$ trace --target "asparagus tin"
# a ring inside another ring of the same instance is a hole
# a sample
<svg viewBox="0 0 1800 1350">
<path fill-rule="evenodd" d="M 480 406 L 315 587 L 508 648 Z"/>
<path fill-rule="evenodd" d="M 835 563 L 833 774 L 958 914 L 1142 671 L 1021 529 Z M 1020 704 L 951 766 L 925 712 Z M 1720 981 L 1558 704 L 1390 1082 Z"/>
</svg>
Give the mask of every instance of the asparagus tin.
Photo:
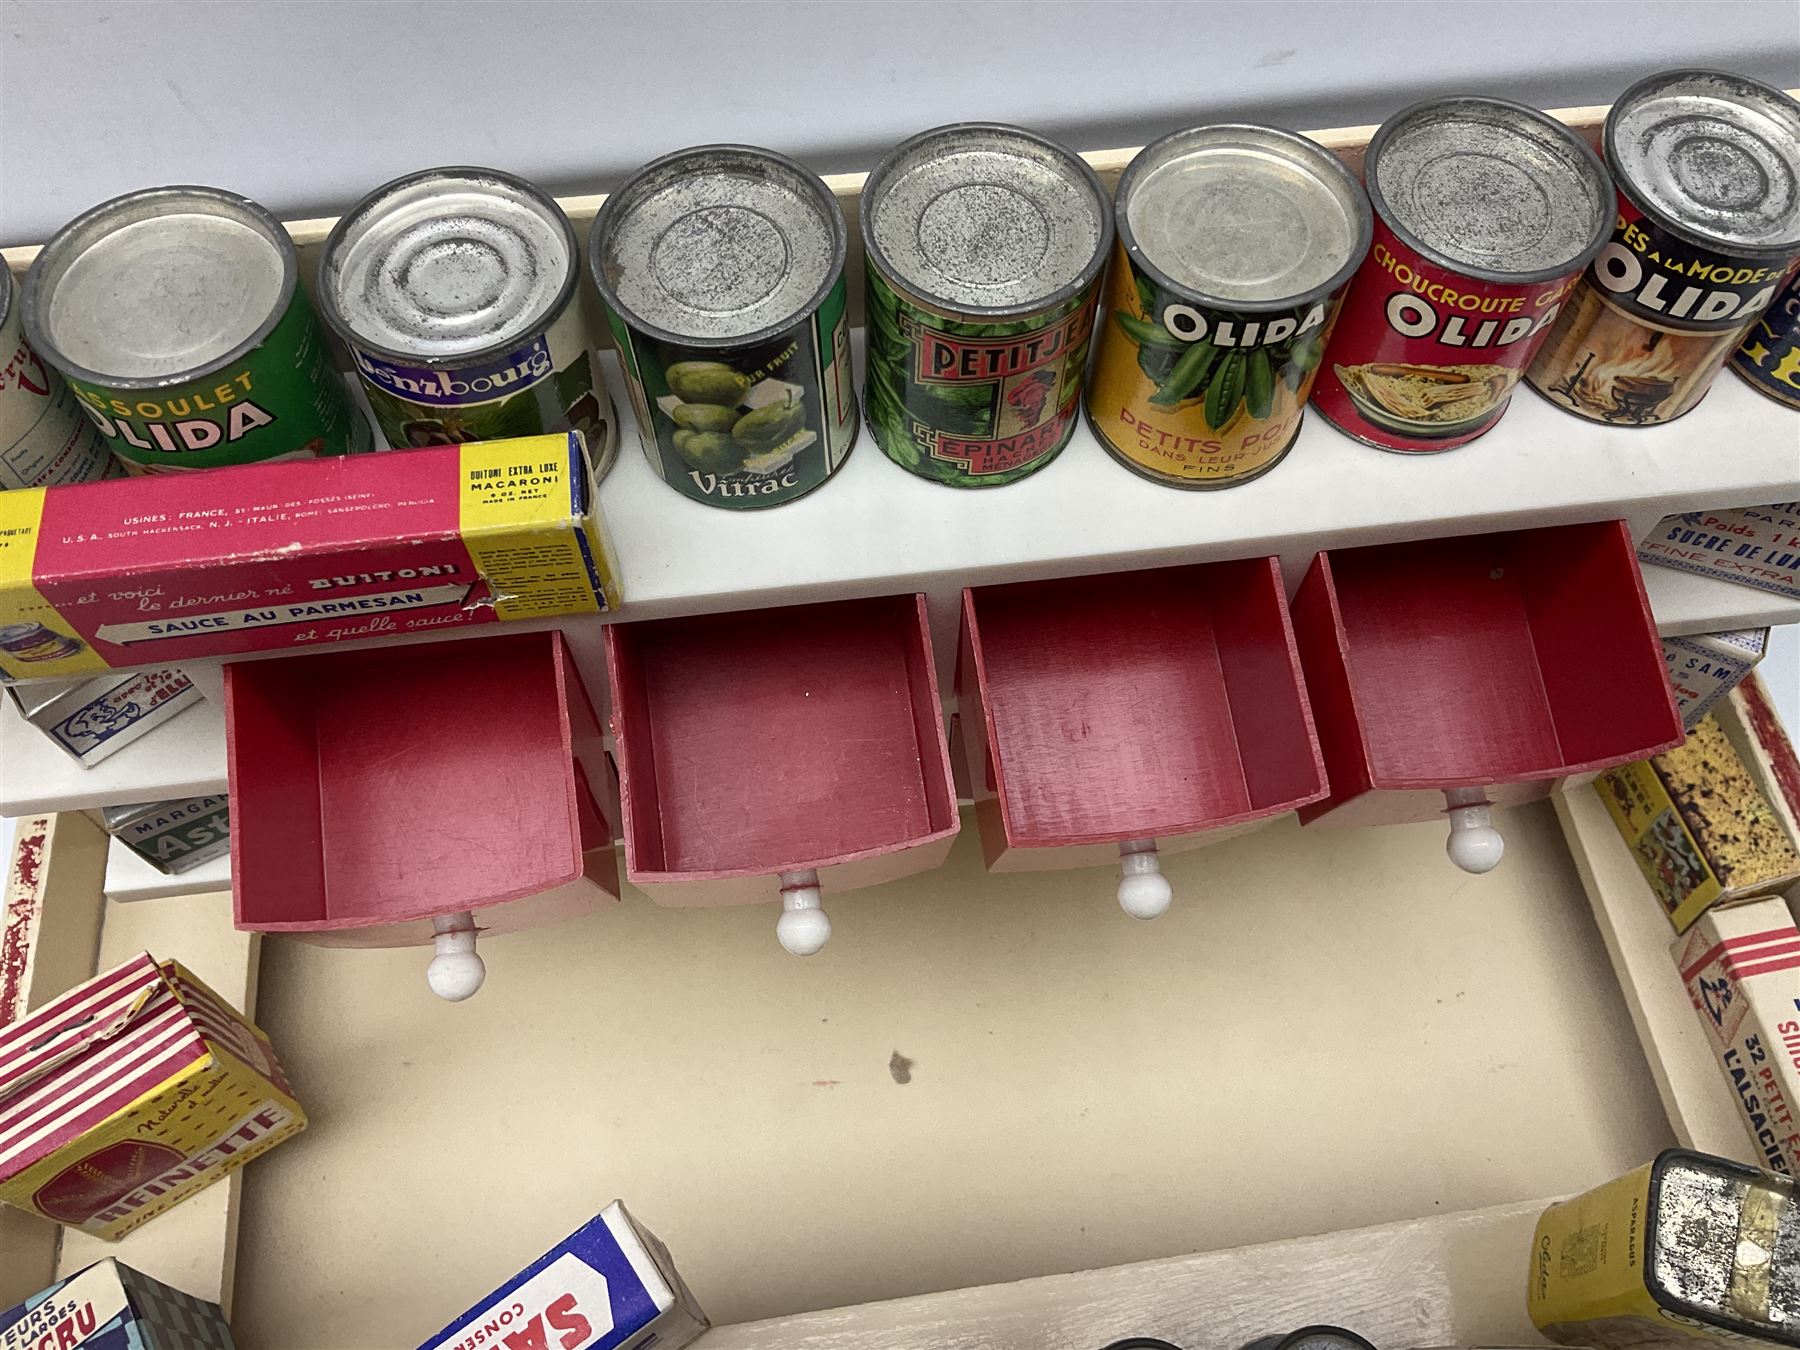
<svg viewBox="0 0 1800 1350">
<path fill-rule="evenodd" d="M 23 288 L 23 323 L 27 342 L 60 372 L 117 456 L 134 472 L 208 468 L 282 458 L 305 458 L 368 450 L 372 435 L 330 363 L 324 339 L 302 287 L 292 241 L 264 207 L 214 188 L 180 186 L 134 192 L 94 207 L 60 230 L 33 261 Z"/>
<path fill-rule="evenodd" d="M 11 686 L 7 691 L 26 719 L 78 762 L 89 768 L 146 735 L 180 713 L 204 700 L 186 673 L 175 667 L 137 669 L 93 678 L 46 680 Z"/>
<path fill-rule="evenodd" d="M 235 1343 L 219 1306 L 195 1297 L 149 1277 L 115 1259 L 106 1258 L 62 1280 L 8 1311 L 0 1311 L 0 1350 L 235 1350 Z"/>
<path fill-rule="evenodd" d="M 1156 481 L 1192 488 L 1226 487 L 1256 478 L 1280 462 L 1299 435 L 1304 406 L 1345 288 L 1369 247 L 1372 226 L 1368 200 L 1360 184 L 1335 155 L 1300 135 L 1254 125 L 1212 125 L 1175 133 L 1141 150 L 1119 179 L 1114 208 L 1117 243 L 1106 290 L 1085 407 L 1099 441 L 1125 466 Z"/>
<path fill-rule="evenodd" d="M 649 464 L 667 484 L 693 500 L 732 510 L 784 505 L 823 485 L 850 453 L 857 431 L 844 272 L 848 232 L 836 200 L 818 177 L 788 158 L 750 146 L 712 145 L 678 152 L 648 164 L 606 200 L 590 232 L 589 267 L 606 303 Z"/>
<path fill-rule="evenodd" d="M 1756 321 L 1730 359 L 1734 370 L 1760 392 L 1792 408 L 1800 409 L 1800 275 L 1796 275 Z"/>
<path fill-rule="evenodd" d="M 1044 137 L 1006 125 L 968 123 L 931 129 L 900 144 L 869 174 L 859 206 L 867 267 L 868 368 L 864 402 L 870 430 L 886 455 L 915 474 L 958 488 L 1010 483 L 1044 467 L 1065 447 L 1075 428 L 1100 276 L 1112 244 L 1113 215 L 1099 179 L 1081 158 Z"/>
<path fill-rule="evenodd" d="M 230 824 L 228 799 L 224 794 L 103 808 L 101 815 L 107 832 L 164 874 L 179 875 L 230 853 Z"/>
<path fill-rule="evenodd" d="M 0 490 L 95 480 L 116 473 L 120 467 L 92 421 L 82 413 L 70 388 L 24 341 L 16 285 L 9 270 L 0 265 Z"/>
<path fill-rule="evenodd" d="M 1387 119 L 1368 146 L 1364 175 L 1376 217 L 1371 252 L 1352 282 L 1313 393 L 1313 403 L 1340 431 L 1381 449 L 1414 453 L 1441 451 L 1465 444 L 1489 430 L 1505 411 L 1520 376 L 1545 338 L 1582 270 L 1606 243 L 1613 190 L 1597 154 L 1568 128 L 1534 109 L 1497 99 L 1460 97 L 1416 104 Z"/>
<path fill-rule="evenodd" d="M 1731 1161 L 1683 1149 L 1670 1149 L 1636 1170 L 1584 1194 L 1549 1207 L 1538 1221 L 1529 1260 L 1528 1308 L 1534 1324 L 1555 1342 L 1603 1348 L 1649 1346 L 1695 1338 L 1721 1338 L 1800 1347 L 1800 1209 L 1791 1180 Z"/>
<path fill-rule="evenodd" d="M 573 229 L 557 202 L 523 179 L 490 168 L 456 167 L 421 171 L 387 183 L 364 198 L 332 228 L 319 262 L 320 313 L 349 351 L 380 428 L 391 447 L 404 448 L 580 430 L 585 437 L 596 478 L 604 477 L 616 456 L 617 428 L 612 400 L 579 304 L 580 249 Z"/>
<path fill-rule="evenodd" d="M 1616 223 L 1528 373 L 1531 385 L 1554 402 L 1590 420 L 1629 425 L 1664 423 L 1695 407 L 1800 258 L 1800 104 L 1778 91 L 1734 74 L 1678 69 L 1635 83 L 1613 106 L 1604 125 L 1604 150 L 1617 187 Z"/>
<path fill-rule="evenodd" d="M 1685 727 L 1690 729 L 1753 670 L 1764 656 L 1768 638 L 1767 628 L 1666 637 L 1660 639 L 1677 707 Z"/>
</svg>

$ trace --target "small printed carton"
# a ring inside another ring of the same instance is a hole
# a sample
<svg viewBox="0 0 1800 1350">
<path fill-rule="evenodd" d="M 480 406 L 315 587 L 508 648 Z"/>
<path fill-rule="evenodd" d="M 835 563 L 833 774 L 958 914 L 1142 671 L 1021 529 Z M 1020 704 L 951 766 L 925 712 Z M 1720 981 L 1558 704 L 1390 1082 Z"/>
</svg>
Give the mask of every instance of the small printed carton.
<svg viewBox="0 0 1800 1350">
<path fill-rule="evenodd" d="M 1709 1033 L 1722 1068 L 1756 1143 L 1759 1163 L 1773 1171 L 1800 1177 L 1800 931 L 1780 898 L 1768 899 L 1706 912 L 1674 947 L 1675 959 L 1696 1010 Z"/>
<path fill-rule="evenodd" d="M 1800 501 L 1679 515 L 1666 517 L 1638 547 L 1639 561 L 1733 582 L 1783 596 L 1800 598 Z"/>
<path fill-rule="evenodd" d="M 709 1324 L 675 1269 L 666 1248 L 616 1202 L 424 1343 L 418 1350 L 536 1350 L 541 1347 L 563 1350 L 678 1350 L 702 1336 Z"/>
<path fill-rule="evenodd" d="M 0 1031 L 0 1201 L 109 1240 L 118 1238 L 304 1128 L 305 1117 L 265 1036 L 176 962 L 159 963 L 146 953 L 75 988 Z"/>
<path fill-rule="evenodd" d="M 219 1307 L 157 1281 L 109 1257 L 55 1284 L 10 1310 L 0 1311 L 0 1350 L 235 1350 L 235 1342 Z"/>
<path fill-rule="evenodd" d="M 177 800 L 102 808 L 105 831 L 159 870 L 172 876 L 181 874 L 230 853 L 229 798 L 221 794 Z"/>
<path fill-rule="evenodd" d="M 332 458 L 271 462 L 173 475 L 19 490 L 0 494 L 0 681 L 64 678 L 209 656 L 295 649 L 498 621 L 606 611 L 620 604 L 617 570 L 598 514 L 580 433 L 572 433 Z"/>
<path fill-rule="evenodd" d="M 204 699 L 185 672 L 169 666 L 87 678 L 44 681 L 12 686 L 8 692 L 25 719 L 81 764 L 92 767 Z"/>
<path fill-rule="evenodd" d="M 1766 628 L 1662 638 L 1662 647 L 1678 711 L 1686 728 L 1692 727 L 1748 675 L 1763 658 L 1769 633 Z"/>
<path fill-rule="evenodd" d="M 1593 784 L 1678 933 L 1683 933 L 1712 905 L 1777 893 L 1800 877 L 1800 853 L 1713 714 L 1708 714 L 1689 733 L 1685 743 L 1670 751 L 1602 773 Z"/>
</svg>

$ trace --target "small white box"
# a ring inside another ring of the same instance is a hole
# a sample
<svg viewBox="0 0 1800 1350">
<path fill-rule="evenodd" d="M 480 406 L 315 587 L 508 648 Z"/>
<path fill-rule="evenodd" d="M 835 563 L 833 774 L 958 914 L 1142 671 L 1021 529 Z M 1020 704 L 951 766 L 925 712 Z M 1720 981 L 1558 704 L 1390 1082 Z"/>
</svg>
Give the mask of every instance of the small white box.
<svg viewBox="0 0 1800 1350">
<path fill-rule="evenodd" d="M 171 667 L 106 673 L 99 676 L 43 681 L 11 686 L 8 692 L 26 719 L 78 762 L 90 768 L 204 698 L 182 669 Z"/>
<path fill-rule="evenodd" d="M 1761 660 L 1766 650 L 1768 632 L 1766 628 L 1662 638 L 1662 645 L 1673 692 L 1684 727 L 1691 729 L 1714 705 L 1740 683 Z"/>
<path fill-rule="evenodd" d="M 1638 548 L 1639 561 L 1730 581 L 1779 595 L 1800 598 L 1800 501 L 1667 516 Z"/>
</svg>

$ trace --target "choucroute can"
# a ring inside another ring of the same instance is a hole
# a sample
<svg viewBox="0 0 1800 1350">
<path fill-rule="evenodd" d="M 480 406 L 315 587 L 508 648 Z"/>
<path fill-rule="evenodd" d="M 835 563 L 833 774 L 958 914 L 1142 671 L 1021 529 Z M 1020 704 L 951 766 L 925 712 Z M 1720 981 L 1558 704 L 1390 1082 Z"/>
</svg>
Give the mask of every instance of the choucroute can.
<svg viewBox="0 0 1800 1350">
<path fill-rule="evenodd" d="M 493 169 L 453 166 L 410 174 L 377 188 L 341 218 L 327 239 L 319 265 L 318 301 L 321 315 L 347 346 L 383 435 L 395 449 L 582 431 L 596 477 L 603 476 L 616 454 L 617 428 L 612 400 L 578 301 L 580 258 L 576 234 L 558 203 L 525 180 Z"/>
<path fill-rule="evenodd" d="M 118 458 L 133 472 L 157 472 L 359 452 L 371 448 L 371 432 L 330 363 L 326 342 L 301 285 L 293 243 L 278 222 L 256 203 L 216 188 L 181 186 L 139 191 L 102 203 L 68 224 L 44 247 L 26 275 L 22 310 L 26 341 L 63 376 Z"/>
<path fill-rule="evenodd" d="M 845 462 L 857 432 L 844 273 L 848 231 L 836 200 L 817 176 L 786 157 L 751 147 L 718 144 L 682 151 L 650 163 L 605 200 L 589 238 L 589 265 L 609 312 L 647 458 L 664 482 L 695 501 L 722 508 L 751 509 L 782 505 L 819 487 Z"/>
<path fill-rule="evenodd" d="M 1570 129 L 1532 108 L 1495 99 L 1462 97 L 1414 104 L 1384 122 L 1368 147 L 1363 174 L 1376 217 L 1370 253 L 1352 282 L 1313 391 L 1312 403 L 1338 429 L 1367 444 L 1395 452 L 1430 453 L 1461 446 L 1488 431 L 1504 413 L 1521 374 L 1545 339 L 1582 271 L 1604 245 L 1612 220 L 1612 188 L 1598 155 Z"/>
<path fill-rule="evenodd" d="M 1003 125 L 970 123 L 929 130 L 897 146 L 868 177 L 859 207 L 867 264 L 868 365 L 864 407 L 870 429 L 885 455 L 917 475 L 958 488 L 1011 483 L 1044 467 L 1064 448 L 1075 430 L 1099 284 L 1114 234 L 1111 208 L 1097 176 L 1079 156 L 1034 133 Z"/>
<path fill-rule="evenodd" d="M 81 412 L 67 384 L 39 358 L 24 339 L 12 273 L 0 264 L 0 490 L 92 481 L 117 473 L 119 465 L 93 423 Z"/>
<path fill-rule="evenodd" d="M 1604 125 L 1604 150 L 1617 187 L 1616 219 L 1610 235 L 1529 371 L 1530 384 L 1554 403 L 1589 420 L 1635 426 L 1665 423 L 1693 408 L 1778 292 L 1800 256 L 1800 104 L 1779 91 L 1735 75 L 1683 69 L 1657 75 L 1633 85 L 1613 106 Z"/>
<path fill-rule="evenodd" d="M 1755 322 L 1731 358 L 1732 367 L 1758 391 L 1790 407 L 1800 409 L 1800 275 L 1797 275 Z"/>
<path fill-rule="evenodd" d="M 1175 133 L 1141 150 L 1119 180 L 1114 210 L 1118 242 L 1104 296 L 1085 408 L 1101 443 L 1125 466 L 1156 481 L 1189 488 L 1220 488 L 1249 481 L 1274 468 L 1297 439 L 1308 394 L 1345 288 L 1368 249 L 1372 225 L 1364 189 L 1336 156 L 1303 136 L 1255 125 L 1212 125 Z"/>
</svg>

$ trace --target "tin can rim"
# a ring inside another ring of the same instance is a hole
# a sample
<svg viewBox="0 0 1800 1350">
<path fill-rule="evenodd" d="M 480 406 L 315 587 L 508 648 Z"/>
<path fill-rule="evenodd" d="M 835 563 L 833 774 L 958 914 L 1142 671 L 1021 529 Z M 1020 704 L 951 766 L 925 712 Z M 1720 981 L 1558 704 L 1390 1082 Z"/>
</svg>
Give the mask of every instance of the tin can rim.
<svg viewBox="0 0 1800 1350">
<path fill-rule="evenodd" d="M 1373 207 L 1386 227 L 1411 249 L 1433 263 L 1463 277 L 1497 284 L 1530 285 L 1580 273 L 1595 258 L 1611 236 L 1615 217 L 1612 177 L 1601 157 L 1585 139 L 1568 126 L 1540 110 L 1515 101 L 1483 95 L 1460 95 L 1420 100 L 1396 112 L 1382 123 L 1366 149 L 1364 163 L 1365 186 Z M 1578 159 L 1589 169 L 1598 189 L 1599 205 L 1589 241 L 1565 262 L 1522 272 L 1502 271 L 1460 261 L 1425 243 L 1395 217 L 1380 190 L 1376 169 L 1384 146 L 1408 120 L 1426 111 L 1459 105 L 1478 105 L 1500 109 L 1535 123 L 1579 150 Z"/>
<path fill-rule="evenodd" d="M 329 329 L 345 343 L 361 351 L 419 368 L 454 370 L 508 353 L 532 336 L 547 332 L 567 309 L 574 296 L 580 272 L 580 244 L 572 224 L 556 199 L 526 178 L 501 170 L 475 165 L 447 165 L 416 171 L 394 178 L 367 193 L 337 220 L 322 246 L 315 274 L 317 306 Z M 562 285 L 548 307 L 515 337 L 452 356 L 410 352 L 363 337 L 354 330 L 339 306 L 335 287 L 328 282 L 327 270 L 346 243 L 351 229 L 367 220 L 385 197 L 422 181 L 454 177 L 495 180 L 510 187 L 548 211 L 546 216 L 559 226 L 565 241 L 568 263 Z"/>
<path fill-rule="evenodd" d="M 604 199 L 589 232 L 587 252 L 588 271 L 608 309 L 622 319 L 632 331 L 668 345 L 722 352 L 746 348 L 786 333 L 815 314 L 842 279 L 848 252 L 848 228 L 835 196 L 817 173 L 787 155 L 761 147 L 731 141 L 684 148 L 656 158 L 638 169 Z M 750 333 L 720 338 L 681 335 L 643 318 L 621 300 L 615 287 L 607 279 L 603 263 L 605 246 L 634 189 L 665 168 L 706 155 L 776 164 L 812 194 L 831 235 L 831 260 L 824 279 L 806 301 L 784 317 Z"/>
<path fill-rule="evenodd" d="M 218 372 L 239 361 L 261 345 L 289 312 L 298 284 L 298 260 L 292 239 L 274 215 L 259 203 L 228 190 L 204 185 L 180 184 L 138 190 L 114 196 L 80 214 L 56 232 L 31 263 L 23 288 L 22 322 L 28 344 L 63 374 L 112 390 L 148 390 L 174 388 Z M 70 262 L 100 237 L 110 219 L 143 202 L 159 206 L 151 215 L 169 214 L 165 206 L 197 200 L 229 209 L 219 214 L 234 214 L 250 223 L 268 238 L 281 260 L 282 274 L 276 302 L 267 317 L 240 343 L 214 359 L 186 369 L 153 376 L 119 376 L 93 370 L 70 359 L 50 337 L 45 317 L 47 302 Z"/>
<path fill-rule="evenodd" d="M 1742 243 L 1707 233 L 1678 220 L 1641 197 L 1628 175 L 1619 169 L 1616 148 L 1617 119 L 1651 88 L 1699 76 L 1737 86 L 1740 90 L 1785 106 L 1800 123 L 1800 103 L 1783 90 L 1741 74 L 1700 67 L 1686 67 L 1652 74 L 1631 84 L 1614 102 L 1605 121 L 1602 138 L 1606 165 L 1619 192 L 1645 215 L 1655 220 L 1659 226 L 1687 242 L 1734 256 L 1758 259 L 1791 257 L 1800 251 L 1800 215 L 1796 219 L 1796 231 L 1789 239 L 1770 244 Z"/>
<path fill-rule="evenodd" d="M 0 329 L 4 329 L 11 316 L 15 293 L 20 288 L 9 267 L 0 265 L 0 270 L 5 272 L 5 282 L 0 287 Z"/>
<path fill-rule="evenodd" d="M 1216 310 L 1241 313 L 1265 313 L 1290 310 L 1324 299 L 1349 282 L 1364 261 L 1372 239 L 1373 217 L 1368 192 L 1336 154 L 1307 136 L 1282 128 L 1251 122 L 1206 123 L 1169 133 L 1142 147 L 1124 169 L 1115 192 L 1113 210 L 1117 235 L 1132 263 L 1146 272 L 1157 285 L 1189 302 Z M 1355 239 L 1345 263 L 1324 282 L 1294 296 L 1255 301 L 1227 300 L 1173 280 L 1142 252 L 1128 224 L 1128 204 L 1137 180 L 1158 153 L 1178 142 L 1204 133 L 1247 131 L 1289 143 L 1293 149 L 1342 182 L 1355 219 Z"/>
<path fill-rule="evenodd" d="M 1015 124 L 987 121 L 965 121 L 944 124 L 918 133 L 896 144 L 865 177 L 857 209 L 866 261 L 878 271 L 886 285 L 942 317 L 1002 321 L 1035 315 L 1063 304 L 1080 295 L 1100 275 L 1112 249 L 1114 230 L 1114 209 L 1098 176 L 1083 157 L 1058 141 Z M 1076 169 L 1092 195 L 1100 228 L 1093 256 L 1074 279 L 1043 297 L 1026 302 L 1001 306 L 966 305 L 936 296 L 903 280 L 889 261 L 872 229 L 872 206 L 881 191 L 883 178 L 914 149 L 931 141 L 974 133 L 997 133 L 1037 143 Z"/>
</svg>

